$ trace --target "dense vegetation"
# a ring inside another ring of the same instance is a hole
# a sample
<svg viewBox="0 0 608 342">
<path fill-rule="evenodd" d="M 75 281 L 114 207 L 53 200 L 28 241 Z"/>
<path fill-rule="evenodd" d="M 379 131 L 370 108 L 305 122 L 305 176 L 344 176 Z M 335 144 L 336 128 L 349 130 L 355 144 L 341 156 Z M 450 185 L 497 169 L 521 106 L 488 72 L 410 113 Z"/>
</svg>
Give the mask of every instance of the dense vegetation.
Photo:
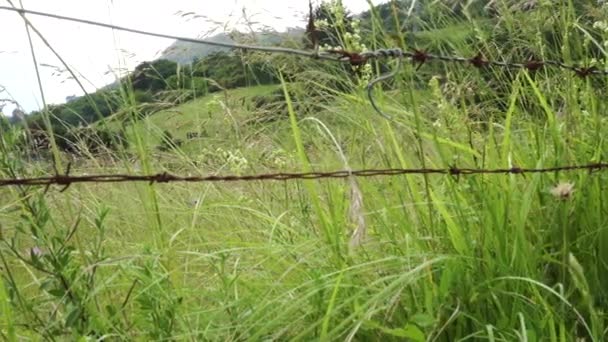
<svg viewBox="0 0 608 342">
<path fill-rule="evenodd" d="M 102 127 L 88 127 L 88 133 L 78 132 L 79 128 L 109 117 L 118 112 L 128 111 L 137 106 L 139 114 L 148 115 L 157 111 L 216 91 L 258 85 L 278 83 L 278 79 L 268 61 L 251 57 L 241 52 L 220 50 L 208 53 L 203 57 L 194 57 L 188 64 L 181 64 L 165 59 L 142 63 L 128 76 L 122 79 L 115 85 L 75 99 L 65 104 L 51 106 L 47 109 L 58 147 L 65 151 L 75 151 L 78 145 L 82 145 L 82 137 L 99 132 L 101 146 L 95 146 L 94 139 L 84 145 L 89 149 L 104 150 L 115 150 L 126 143 L 123 135 L 116 135 Z M 381 26 L 389 43 L 404 48 L 405 41 L 399 39 L 399 32 L 404 32 L 409 45 L 419 48 L 444 51 L 454 44 L 463 42 L 470 46 L 480 45 L 472 26 L 463 27 L 462 23 L 474 17 L 481 29 L 489 30 L 488 20 L 499 15 L 500 8 L 530 11 L 538 5 L 535 1 L 505 3 L 476 1 L 466 4 L 460 1 L 451 1 L 435 6 L 423 6 L 416 4 L 413 8 L 407 1 L 383 4 L 358 16 L 356 26 L 352 26 L 355 16 L 347 10 L 333 14 L 332 3 L 322 3 L 313 10 L 313 18 L 317 19 L 316 42 L 323 47 L 349 46 L 355 51 L 373 45 L 378 36 L 374 34 L 374 26 Z M 512 45 L 519 37 L 512 37 L 512 30 L 498 27 L 494 29 L 493 41 L 501 44 L 498 49 L 487 46 L 475 47 L 490 50 L 485 53 L 496 56 L 505 51 L 511 51 L 510 57 L 522 59 L 538 58 L 544 53 Z M 559 51 L 559 29 L 557 21 L 550 21 L 535 28 L 521 30 L 518 35 L 524 37 L 538 29 L 549 49 L 544 50 L 546 57 L 557 57 L 546 54 Z M 576 2 L 573 6 L 573 13 L 587 23 L 595 21 L 601 14 L 593 9 L 593 2 Z M 27 126 L 36 133 L 44 130 L 43 112 L 33 112 L 27 118 Z M 571 58 L 598 58 L 602 53 L 601 48 L 591 46 Z M 442 32 L 439 27 L 457 28 L 455 38 L 440 36 L 436 39 L 429 32 Z M 343 91 L 348 88 L 348 84 L 331 84 Z M 301 68 L 296 68 L 288 78 L 297 77 Z M 304 47 L 311 47 L 309 39 L 302 39 Z M 442 73 L 441 68 L 429 67 L 436 73 Z M 291 44 L 290 36 L 286 36 L 284 44 Z M 125 100 L 124 93 L 134 94 Z M 498 92 L 508 92 L 508 86 Z M 493 74 L 488 74 L 487 79 L 495 78 Z M 602 38 L 591 33 L 595 40 Z M 360 33 L 353 36 L 355 29 Z M 503 104 L 508 100 L 503 96 Z"/>
<path fill-rule="evenodd" d="M 600 170 L 516 175 L 425 175 L 274 182 L 74 184 L 55 188 L 11 187 L 0 191 L 0 336 L 7 340 L 197 340 L 576 341 L 606 341 L 608 332 L 608 173 Z M 395 67 L 394 61 L 379 61 L 356 67 L 289 56 L 230 52 L 212 53 L 189 66 L 161 60 L 143 64 L 117 86 L 29 116 L 26 128 L 0 120 L 0 178 L 31 177 L 68 171 L 72 174 L 110 173 L 203 175 L 397 168 L 535 168 L 608 161 L 606 77 L 580 77 L 571 70 L 552 68 L 533 71 L 435 61 L 419 65 L 405 62 L 395 77 L 375 86 L 373 94 L 381 109 L 395 119 L 386 121 L 369 104 L 366 88 L 370 80 Z M 347 12 L 335 0 L 315 10 L 321 45 L 339 45 L 349 50 L 397 46 L 471 57 L 478 53 L 495 60 L 550 59 L 607 70 L 608 6 L 591 1 L 508 1 L 419 1 L 416 8 L 408 1 L 392 1 L 358 17 Z M 48 154 L 36 159 L 27 145 L 41 131 L 58 133 L 48 143 Z M 280 44 L 303 48 L 312 42 L 304 37 Z"/>
<path fill-rule="evenodd" d="M 58 147 L 65 151 L 75 151 L 86 145 L 86 150 L 115 150 L 126 143 L 122 135 L 116 135 L 111 131 L 102 126 L 96 127 L 86 127 L 91 124 L 109 117 L 119 112 L 139 108 L 138 114 L 148 115 L 168 106 L 172 106 L 221 90 L 258 85 L 276 83 L 277 79 L 271 69 L 262 61 L 248 61 L 245 55 L 235 52 L 215 52 L 203 58 L 193 60 L 191 64 L 182 65 L 163 59 L 143 63 L 137 66 L 131 74 L 120 81 L 117 87 L 103 89 L 91 94 L 77 98 L 65 104 L 49 106 L 45 112 L 35 112 L 26 117 L 26 125 L 34 132 L 41 132 L 45 129 L 44 115 L 49 115 L 51 126 L 56 137 Z M 82 144 L 83 136 L 89 136 L 98 132 L 96 139 Z M 127 99 L 123 96 L 126 92 L 133 95 Z"/>
</svg>

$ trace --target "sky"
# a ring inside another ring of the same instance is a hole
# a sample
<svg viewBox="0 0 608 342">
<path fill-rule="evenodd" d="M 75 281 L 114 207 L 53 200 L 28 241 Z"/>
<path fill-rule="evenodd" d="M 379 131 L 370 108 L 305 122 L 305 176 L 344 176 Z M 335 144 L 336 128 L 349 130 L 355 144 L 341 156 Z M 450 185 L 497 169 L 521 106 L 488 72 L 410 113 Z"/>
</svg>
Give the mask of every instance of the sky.
<svg viewBox="0 0 608 342">
<path fill-rule="evenodd" d="M 244 15 L 252 22 L 284 31 L 287 27 L 304 27 L 308 4 L 306 0 L 22 0 L 23 8 L 63 15 L 172 35 L 201 38 L 234 28 L 243 29 Z M 142 62 L 155 59 L 172 41 L 38 16 L 26 15 L 33 25 L 76 73 L 88 92 L 112 82 Z M 18 13 L 0 10 L 0 106 L 5 114 L 9 115 L 16 106 L 1 99 L 15 100 L 25 112 L 41 109 L 43 105 L 24 22 Z M 43 87 L 44 97 L 47 104 L 64 103 L 67 96 L 82 96 L 83 92 L 40 38 L 31 32 Z M 368 0 L 341 0 L 351 12 L 358 13 L 369 8 Z M 0 6 L 10 6 L 7 0 L 0 0 Z M 198 18 L 182 15 L 189 12 L 197 14 Z M 376 5 L 387 0 L 370 0 Z M 14 4 L 19 5 L 19 0 L 13 0 Z"/>
</svg>

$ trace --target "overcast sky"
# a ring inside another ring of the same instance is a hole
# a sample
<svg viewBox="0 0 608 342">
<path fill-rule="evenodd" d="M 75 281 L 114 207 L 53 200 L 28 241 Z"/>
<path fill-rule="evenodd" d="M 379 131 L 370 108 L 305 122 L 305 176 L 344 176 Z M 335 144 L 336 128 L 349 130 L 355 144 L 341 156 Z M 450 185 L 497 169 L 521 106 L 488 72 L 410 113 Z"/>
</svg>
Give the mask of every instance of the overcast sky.
<svg viewBox="0 0 608 342">
<path fill-rule="evenodd" d="M 213 30 L 217 33 L 243 23 L 243 12 L 253 21 L 282 30 L 288 27 L 303 27 L 308 5 L 308 0 L 23 0 L 24 8 L 87 19 L 167 34 L 192 37 L 203 37 Z M 128 69 L 132 70 L 139 62 L 155 59 L 172 41 L 110 30 L 102 28 L 36 16 L 28 15 L 29 19 L 73 69 L 79 74 L 88 92 L 115 81 L 117 71 Z M 23 21 L 17 13 L 0 10 L 0 100 L 12 96 L 28 112 L 41 108 L 42 103 Z M 53 66 L 63 69 L 60 62 L 53 56 L 42 42 L 32 32 L 47 103 L 63 103 L 66 96 L 83 94 L 77 84 L 68 78 L 68 74 L 57 70 Z M 369 8 L 368 0 L 342 0 L 352 12 L 358 13 Z M 190 21 L 179 13 L 194 12 L 202 17 Z M 3 110 L 5 114 L 10 114 L 15 106 L 7 105 Z M 10 6 L 6 0 L 0 0 L 0 6 Z M 371 0 L 375 5 L 387 0 Z M 17 5 L 19 0 L 13 0 Z"/>
</svg>

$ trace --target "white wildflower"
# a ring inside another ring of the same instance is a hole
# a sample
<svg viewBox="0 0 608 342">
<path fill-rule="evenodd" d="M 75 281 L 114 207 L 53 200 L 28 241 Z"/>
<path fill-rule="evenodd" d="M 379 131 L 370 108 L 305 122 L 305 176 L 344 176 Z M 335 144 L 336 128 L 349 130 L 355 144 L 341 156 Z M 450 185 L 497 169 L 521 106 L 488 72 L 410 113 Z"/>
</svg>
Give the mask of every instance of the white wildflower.
<svg viewBox="0 0 608 342">
<path fill-rule="evenodd" d="M 550 190 L 551 194 L 555 197 L 562 200 L 566 200 L 571 198 L 574 191 L 574 184 L 569 182 L 561 182 L 558 184 Z"/>
</svg>

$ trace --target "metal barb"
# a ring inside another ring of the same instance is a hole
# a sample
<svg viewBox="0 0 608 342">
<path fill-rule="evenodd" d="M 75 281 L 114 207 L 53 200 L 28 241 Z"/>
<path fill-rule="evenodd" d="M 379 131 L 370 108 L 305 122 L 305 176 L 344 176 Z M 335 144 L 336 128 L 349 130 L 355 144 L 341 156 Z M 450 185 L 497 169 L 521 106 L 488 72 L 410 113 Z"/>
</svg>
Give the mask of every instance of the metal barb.
<svg viewBox="0 0 608 342">
<path fill-rule="evenodd" d="M 388 120 L 393 120 L 392 116 L 385 113 L 379 108 L 374 99 L 373 94 L 373 88 L 375 84 L 382 82 L 386 80 L 394 78 L 399 72 L 401 70 L 403 62 L 403 54 L 398 52 L 397 61 L 397 65 L 395 69 L 390 72 L 380 76 L 374 80 L 370 81 L 366 87 L 369 100 L 372 106 L 376 112 Z"/>
<path fill-rule="evenodd" d="M 71 183 L 69 175 L 71 170 L 71 162 L 69 162 L 67 166 L 66 171 L 64 175 L 61 175 L 57 174 L 56 176 L 58 179 L 58 184 L 61 184 L 65 186 L 60 190 L 60 192 L 64 192 L 70 187 Z"/>
</svg>

